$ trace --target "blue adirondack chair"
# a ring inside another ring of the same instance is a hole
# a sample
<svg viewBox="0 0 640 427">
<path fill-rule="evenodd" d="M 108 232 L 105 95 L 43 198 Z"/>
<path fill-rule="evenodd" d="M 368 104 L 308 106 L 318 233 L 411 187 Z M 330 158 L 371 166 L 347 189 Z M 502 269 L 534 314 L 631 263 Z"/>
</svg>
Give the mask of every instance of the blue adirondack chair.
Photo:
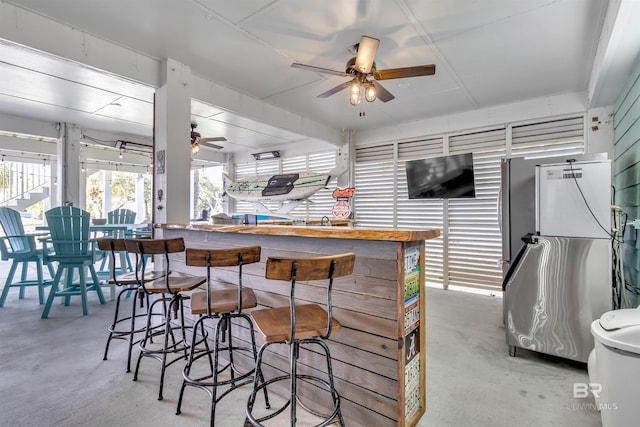
<svg viewBox="0 0 640 427">
<path fill-rule="evenodd" d="M 102 305 L 105 301 L 94 266 L 95 259 L 94 246 L 95 240 L 90 237 L 90 214 L 80 208 L 69 206 L 62 206 L 51 209 L 45 213 L 50 232 L 50 239 L 45 241 L 45 259 L 59 263 L 41 318 L 47 318 L 55 297 L 65 297 L 65 305 L 69 305 L 71 296 L 81 296 L 83 312 L 84 316 L 88 314 L 87 291 L 95 291 Z M 53 249 L 53 254 L 47 254 L 46 245 L 51 245 Z M 79 280 L 74 282 L 74 273 L 77 269 Z M 60 283 L 64 272 L 66 280 L 64 284 Z M 87 282 L 87 269 L 90 274 L 91 280 Z"/>
<path fill-rule="evenodd" d="M 134 224 L 136 215 L 135 211 L 129 209 L 119 208 L 121 209 L 116 209 L 107 213 L 107 224 Z M 111 273 L 106 269 L 106 265 L 109 258 L 108 252 L 100 251 L 98 255 L 101 261 L 100 266 L 97 273 L 102 276 L 108 275 Z M 122 265 L 117 271 L 117 274 L 123 274 L 128 271 L 133 271 L 132 265 L 128 256 L 126 256 L 127 269 L 125 270 Z M 115 238 L 132 237 L 127 231 L 122 235 L 116 235 L 106 232 L 103 237 L 111 237 Z"/>
<path fill-rule="evenodd" d="M 25 288 L 31 286 L 38 286 L 39 303 L 44 305 L 44 288 L 51 284 L 51 280 L 45 281 L 43 278 L 42 260 L 43 256 L 42 250 L 37 249 L 34 235 L 26 235 L 19 212 L 10 208 L 4 207 L 0 207 L 0 223 L 4 232 L 5 236 L 0 238 L 0 254 L 2 260 L 12 260 L 12 264 L 1 295 L 0 296 L 0 307 L 4 306 L 9 291 L 11 287 L 19 287 L 19 298 L 23 300 L 25 293 Z M 27 279 L 29 263 L 34 263 L 36 268 L 37 279 Z M 20 280 L 13 282 L 18 265 L 22 267 Z M 51 278 L 55 274 L 51 265 L 47 264 Z"/>
</svg>

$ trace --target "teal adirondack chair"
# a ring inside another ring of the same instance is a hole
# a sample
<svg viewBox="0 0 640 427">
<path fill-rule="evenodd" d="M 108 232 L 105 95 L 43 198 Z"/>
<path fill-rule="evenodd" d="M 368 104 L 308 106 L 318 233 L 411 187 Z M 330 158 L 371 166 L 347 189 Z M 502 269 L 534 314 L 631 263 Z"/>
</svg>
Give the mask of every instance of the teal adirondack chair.
<svg viewBox="0 0 640 427">
<path fill-rule="evenodd" d="M 129 209 L 124 209 L 122 208 L 111 211 L 107 213 L 107 224 L 134 224 L 136 216 L 136 212 Z"/>
<path fill-rule="evenodd" d="M 82 209 L 70 206 L 62 206 L 51 209 L 45 213 L 50 232 L 50 239 L 45 241 L 45 259 L 59 263 L 41 318 L 47 318 L 55 297 L 65 297 L 65 305 L 69 305 L 71 296 L 81 296 L 83 312 L 84 316 L 88 314 L 87 291 L 95 291 L 102 305 L 105 301 L 94 266 L 95 258 L 94 248 L 95 240 L 90 238 L 90 214 Z M 46 250 L 46 245 L 51 245 L 54 253 L 50 255 Z M 77 282 L 73 280 L 76 269 L 80 278 Z M 65 284 L 61 283 L 62 274 L 65 273 Z M 87 269 L 90 274 L 91 280 L 87 282 Z"/>
<path fill-rule="evenodd" d="M 121 209 L 116 209 L 107 213 L 107 224 L 135 224 L 136 212 L 129 209 L 119 208 Z M 101 261 L 100 266 L 97 273 L 102 276 L 109 275 L 110 273 L 106 267 L 109 256 L 108 252 L 100 251 L 98 255 Z M 122 266 L 117 270 L 117 274 L 122 274 L 128 271 L 133 271 L 130 258 L 126 256 L 127 270 L 123 269 Z M 106 233 L 103 237 L 111 237 L 115 238 L 132 237 L 127 231 L 124 235 L 119 236 Z"/>
<path fill-rule="evenodd" d="M 38 286 L 39 303 L 44 305 L 45 287 L 51 284 L 51 280 L 45 281 L 43 278 L 43 251 L 36 248 L 35 236 L 25 234 L 22 220 L 18 211 L 5 207 L 0 207 L 0 223 L 6 236 L 0 237 L 0 254 L 2 260 L 12 260 L 12 264 L 1 295 L 0 296 L 0 307 L 3 307 L 11 287 L 19 287 L 19 298 L 23 300 L 25 293 L 25 288 L 31 286 Z M 34 263 L 36 268 L 37 279 L 28 280 L 27 278 L 29 263 Z M 20 280 L 13 282 L 18 265 L 22 267 Z M 51 265 L 47 264 L 51 278 L 55 273 Z"/>
</svg>

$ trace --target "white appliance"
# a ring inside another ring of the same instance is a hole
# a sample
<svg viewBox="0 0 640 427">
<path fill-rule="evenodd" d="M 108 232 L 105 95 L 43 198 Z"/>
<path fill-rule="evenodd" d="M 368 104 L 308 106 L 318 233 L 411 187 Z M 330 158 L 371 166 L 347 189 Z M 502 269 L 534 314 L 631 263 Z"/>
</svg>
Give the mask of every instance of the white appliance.
<svg viewBox="0 0 640 427">
<path fill-rule="evenodd" d="M 611 231 L 611 167 L 610 160 L 593 162 L 568 162 L 556 164 L 541 165 L 536 168 L 536 230 L 543 236 L 596 238 L 609 239 Z"/>
</svg>

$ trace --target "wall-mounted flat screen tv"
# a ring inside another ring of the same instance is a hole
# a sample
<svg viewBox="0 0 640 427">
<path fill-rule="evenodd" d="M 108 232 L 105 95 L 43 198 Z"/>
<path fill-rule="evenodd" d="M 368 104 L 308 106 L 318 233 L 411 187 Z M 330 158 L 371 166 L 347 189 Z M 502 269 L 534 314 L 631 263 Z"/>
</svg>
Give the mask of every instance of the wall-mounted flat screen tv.
<svg viewBox="0 0 640 427">
<path fill-rule="evenodd" d="M 439 199 L 462 198 L 475 198 L 475 188 L 472 153 L 466 153 L 426 159 L 406 161 L 406 171 L 409 199 Z"/>
</svg>

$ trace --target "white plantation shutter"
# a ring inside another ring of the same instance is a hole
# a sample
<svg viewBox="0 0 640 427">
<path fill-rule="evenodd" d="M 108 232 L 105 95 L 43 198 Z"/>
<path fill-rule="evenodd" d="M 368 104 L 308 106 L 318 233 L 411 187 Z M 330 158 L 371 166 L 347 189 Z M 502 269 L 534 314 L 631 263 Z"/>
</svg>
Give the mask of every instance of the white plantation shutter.
<svg viewBox="0 0 640 427">
<path fill-rule="evenodd" d="M 557 120 L 551 120 L 538 123 L 519 125 L 514 125 L 512 129 L 512 140 L 511 157 L 546 157 L 577 154 L 582 154 L 584 151 L 584 117 L 575 117 Z"/>
<path fill-rule="evenodd" d="M 394 159 L 394 144 L 387 144 L 380 146 L 356 148 L 355 169 L 355 182 L 354 205 L 356 217 L 359 225 L 370 227 L 395 227 L 395 178 L 397 174 Z"/>
<path fill-rule="evenodd" d="M 449 140 L 450 154 L 473 153 L 476 198 L 472 199 L 450 199 L 448 203 L 448 285 L 483 288 L 493 290 L 501 290 L 502 271 L 497 262 L 501 257 L 502 239 L 497 217 L 497 202 L 500 189 L 500 162 L 506 153 L 506 133 L 504 128 L 494 130 L 451 136 Z"/>
<path fill-rule="evenodd" d="M 235 181 L 252 177 L 257 176 L 256 162 L 248 162 L 250 163 L 236 164 L 234 165 L 235 171 Z M 236 206 L 233 213 L 243 214 L 244 213 L 255 213 L 255 208 L 249 203 L 236 200 L 235 202 Z"/>
<path fill-rule="evenodd" d="M 409 199 L 405 169 L 405 161 L 443 156 L 443 137 L 431 139 L 398 143 L 398 166 L 397 189 L 397 226 L 411 228 L 432 228 L 443 229 L 443 200 Z M 425 241 L 425 267 L 426 271 L 425 278 L 429 285 L 443 286 L 443 237 Z"/>
</svg>

